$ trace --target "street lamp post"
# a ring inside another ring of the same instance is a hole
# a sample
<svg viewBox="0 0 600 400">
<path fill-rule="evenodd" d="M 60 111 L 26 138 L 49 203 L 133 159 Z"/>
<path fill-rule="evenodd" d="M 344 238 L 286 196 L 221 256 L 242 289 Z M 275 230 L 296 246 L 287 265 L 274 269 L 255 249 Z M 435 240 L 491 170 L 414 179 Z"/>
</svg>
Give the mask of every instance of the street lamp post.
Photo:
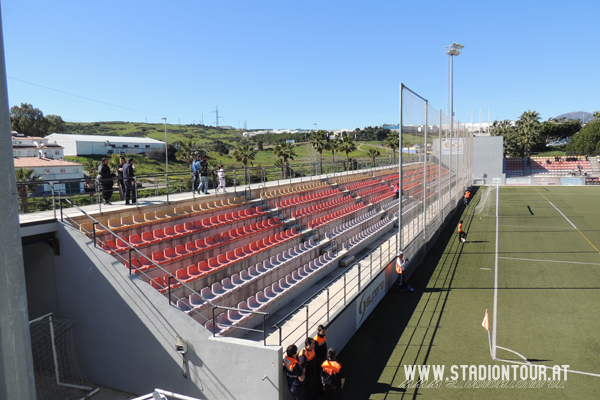
<svg viewBox="0 0 600 400">
<path fill-rule="evenodd" d="M 464 45 L 459 44 L 455 42 L 450 45 L 445 47 L 445 52 L 450 58 L 450 157 L 449 161 L 450 173 L 450 184 L 449 182 L 450 190 L 449 194 L 450 200 L 452 197 L 452 187 L 451 182 L 452 178 L 451 175 L 452 163 L 453 133 L 453 119 L 454 115 L 453 106 L 453 57 L 460 55 Z"/>
<path fill-rule="evenodd" d="M 167 193 L 167 203 L 169 203 L 169 180 L 168 171 L 169 173 L 168 166 L 168 148 L 167 127 L 167 117 L 163 117 L 160 119 L 164 120 L 165 126 L 165 149 L 166 169 L 166 173 Z"/>
</svg>

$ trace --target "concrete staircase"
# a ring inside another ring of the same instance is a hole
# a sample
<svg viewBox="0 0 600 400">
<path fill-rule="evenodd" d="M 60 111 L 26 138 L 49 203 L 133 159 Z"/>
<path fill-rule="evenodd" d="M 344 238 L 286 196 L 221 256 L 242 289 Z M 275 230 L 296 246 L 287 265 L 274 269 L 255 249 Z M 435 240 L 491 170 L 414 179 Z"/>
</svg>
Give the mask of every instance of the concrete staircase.
<svg viewBox="0 0 600 400">
<path fill-rule="evenodd" d="M 523 167 L 523 176 L 530 176 L 531 174 L 531 168 L 530 164 L 527 163 L 528 158 L 524 158 L 522 159 Z"/>
<path fill-rule="evenodd" d="M 598 157 L 588 157 L 589 162 L 591 167 L 592 172 L 591 173 L 593 177 L 597 177 L 600 176 L 600 166 L 598 161 Z"/>
</svg>

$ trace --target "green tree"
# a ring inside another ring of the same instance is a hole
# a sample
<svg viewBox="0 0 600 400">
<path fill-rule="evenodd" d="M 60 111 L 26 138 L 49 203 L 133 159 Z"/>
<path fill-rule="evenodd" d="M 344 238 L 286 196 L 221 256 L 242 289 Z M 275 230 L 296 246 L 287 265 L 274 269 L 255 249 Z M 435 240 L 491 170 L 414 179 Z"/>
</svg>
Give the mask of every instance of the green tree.
<svg viewBox="0 0 600 400">
<path fill-rule="evenodd" d="M 592 116 L 596 122 L 600 117 L 600 111 L 596 111 L 594 112 L 593 112 Z"/>
<path fill-rule="evenodd" d="M 502 121 L 494 121 L 490 130 L 490 134 L 494 136 L 504 136 L 504 141 L 503 146 L 505 155 L 517 156 L 521 153 L 517 143 L 517 132 L 515 127 L 510 120 L 504 120 Z"/>
<path fill-rule="evenodd" d="M 367 150 L 367 156 L 369 156 L 373 161 L 373 165 L 375 168 L 376 158 L 377 157 L 381 155 L 380 151 L 375 149 L 370 148 L 370 149 Z"/>
<path fill-rule="evenodd" d="M 85 170 L 89 173 L 88 174 L 91 178 L 95 178 L 97 174 L 97 170 L 99 166 L 99 162 L 94 160 L 91 158 L 87 158 L 84 163 Z"/>
<path fill-rule="evenodd" d="M 294 150 L 294 146 L 290 143 L 283 143 L 279 144 L 272 149 L 273 154 L 277 157 L 283 160 L 284 169 L 282 169 L 283 173 L 283 179 L 286 179 L 288 167 L 288 160 L 294 160 L 297 155 Z"/>
<path fill-rule="evenodd" d="M 328 139 L 327 145 L 328 146 L 324 149 L 332 152 L 332 163 L 335 163 L 335 152 L 338 151 L 338 148 L 341 142 L 339 138 L 333 137 L 335 138 Z"/>
<path fill-rule="evenodd" d="M 539 121 L 540 117 L 538 112 L 529 110 L 523 113 L 517 123 L 517 135 L 516 142 L 520 149 L 520 153 L 521 157 L 529 157 L 532 150 L 540 143 L 541 139 L 540 133 L 541 129 L 541 125 Z"/>
<path fill-rule="evenodd" d="M 242 142 L 235 150 L 232 155 L 235 161 L 242 163 L 244 167 L 244 171 L 245 181 L 247 185 L 249 182 L 248 172 L 247 170 L 248 164 L 253 165 L 252 161 L 255 159 L 257 152 L 248 142 Z"/>
<path fill-rule="evenodd" d="M 346 153 L 348 162 L 350 161 L 349 154 L 352 152 L 356 151 L 357 149 L 356 143 L 354 141 L 351 137 L 347 135 L 347 136 L 343 137 L 340 144 L 338 148 L 338 151 Z"/>
<path fill-rule="evenodd" d="M 37 108 L 33 108 L 32 104 L 25 103 L 21 103 L 21 106 L 14 106 L 10 108 L 11 129 L 20 133 L 32 136 L 38 136 L 43 137 L 48 133 L 49 123 L 48 119 L 44 117 L 43 112 Z"/>
<path fill-rule="evenodd" d="M 309 140 L 310 145 L 320 154 L 320 171 L 322 171 L 322 153 L 325 148 L 326 150 L 327 144 L 328 136 L 326 131 L 322 130 L 318 130 L 318 131 L 311 133 Z"/>
<path fill-rule="evenodd" d="M 600 121 L 592 121 L 582 128 L 580 132 L 573 136 L 566 147 L 566 151 L 584 155 L 600 155 Z"/>
<path fill-rule="evenodd" d="M 182 161 L 187 161 L 191 169 L 191 165 L 198 155 L 201 155 L 201 152 L 197 144 L 190 139 L 186 141 L 180 143 L 179 148 L 175 154 L 176 159 Z"/>
<path fill-rule="evenodd" d="M 17 186 L 17 190 L 18 196 L 21 202 L 21 209 L 23 213 L 29 213 L 28 197 L 28 193 L 35 191 L 38 186 L 35 182 L 41 180 L 38 176 L 35 175 L 35 170 L 31 169 L 24 168 L 20 168 L 15 171 L 16 179 L 17 183 L 23 183 Z"/>
<path fill-rule="evenodd" d="M 49 125 L 47 133 L 60 133 L 64 132 L 64 125 L 65 125 L 63 120 L 60 116 L 56 115 L 50 115 L 46 116 Z"/>
<path fill-rule="evenodd" d="M 396 154 L 395 156 L 396 151 L 399 147 L 399 132 L 397 131 L 390 131 L 384 141 L 384 145 L 389 148 L 393 151 L 393 155 L 395 161 L 396 158 Z"/>
</svg>

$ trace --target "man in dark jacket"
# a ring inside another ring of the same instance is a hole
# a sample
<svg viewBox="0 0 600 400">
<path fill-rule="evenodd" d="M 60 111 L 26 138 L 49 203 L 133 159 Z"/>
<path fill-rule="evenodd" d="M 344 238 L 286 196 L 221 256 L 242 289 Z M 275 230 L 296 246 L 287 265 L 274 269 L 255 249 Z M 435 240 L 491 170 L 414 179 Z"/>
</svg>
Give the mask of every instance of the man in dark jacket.
<svg viewBox="0 0 600 400">
<path fill-rule="evenodd" d="M 199 187 L 200 176 L 200 172 L 199 170 L 201 161 L 200 159 L 200 155 L 198 155 L 192 164 L 192 170 L 194 179 L 193 182 L 193 191 L 198 189 Z"/>
<path fill-rule="evenodd" d="M 135 184 L 134 175 L 135 177 L 134 168 L 134 159 L 130 158 L 127 163 L 123 164 L 123 178 L 126 186 L 125 199 L 125 205 L 129 205 L 131 199 L 131 204 L 136 204 L 135 189 Z"/>
<path fill-rule="evenodd" d="M 113 192 L 113 178 L 112 174 L 108 165 L 108 158 L 103 158 L 101 163 L 98 169 L 99 179 L 102 187 L 103 197 L 105 201 L 105 204 L 110 205 L 110 200 L 112 196 Z"/>
<path fill-rule="evenodd" d="M 205 194 L 209 194 L 208 189 L 209 184 L 208 173 L 208 158 L 205 154 L 203 158 L 203 159 L 200 163 L 199 168 L 200 178 L 201 182 L 198 189 L 198 193 L 200 194 L 201 192 Z"/>
<path fill-rule="evenodd" d="M 117 171 L 118 183 L 120 190 L 120 200 L 123 200 L 125 195 L 126 190 L 126 186 L 124 181 L 123 178 L 123 166 L 126 162 L 125 158 L 121 155 Z"/>
</svg>

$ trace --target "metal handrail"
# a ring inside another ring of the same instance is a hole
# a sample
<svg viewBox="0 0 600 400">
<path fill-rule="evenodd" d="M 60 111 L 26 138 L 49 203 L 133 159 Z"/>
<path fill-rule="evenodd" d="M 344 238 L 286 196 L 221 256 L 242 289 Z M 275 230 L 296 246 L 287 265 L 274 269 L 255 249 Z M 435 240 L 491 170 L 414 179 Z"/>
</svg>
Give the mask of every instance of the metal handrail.
<svg viewBox="0 0 600 400">
<path fill-rule="evenodd" d="M 95 224 L 99 225 L 114 237 L 121 241 L 127 245 L 130 256 L 132 250 L 136 252 L 145 258 L 157 268 L 169 276 L 168 288 L 163 288 L 169 290 L 168 295 L 169 304 L 171 304 L 171 291 L 170 279 L 174 279 L 176 281 L 183 287 L 189 290 L 193 294 L 195 294 L 206 303 L 210 305 L 213 309 L 213 335 L 215 322 L 214 319 L 214 309 L 219 307 L 224 308 L 213 303 L 209 300 L 205 298 L 198 292 L 180 280 L 175 276 L 134 247 L 126 240 L 120 237 L 109 228 L 91 216 L 82 209 L 67 199 L 60 199 L 69 203 L 87 217 L 93 221 L 94 241 L 98 240 L 103 244 L 105 243 L 99 239 L 96 239 L 95 230 Z M 225 307 L 228 309 L 248 313 L 262 315 L 269 314 L 260 311 L 241 309 L 233 307 Z M 150 276 L 137 268 L 134 267 L 129 256 L 129 263 L 130 275 L 132 268 L 135 268 L 138 273 L 142 274 L 151 280 Z M 77 224 L 82 228 L 81 224 L 78 223 L 68 216 L 65 216 L 74 223 Z M 64 222 L 64 216 L 61 207 L 61 222 Z M 203 317 L 208 321 L 201 313 L 193 308 L 195 312 Z M 119 253 L 115 252 L 116 255 L 125 260 Z M 248 328 L 232 326 L 235 328 L 242 329 L 246 329 Z M 266 338 L 264 343 L 266 346 Z"/>
</svg>

